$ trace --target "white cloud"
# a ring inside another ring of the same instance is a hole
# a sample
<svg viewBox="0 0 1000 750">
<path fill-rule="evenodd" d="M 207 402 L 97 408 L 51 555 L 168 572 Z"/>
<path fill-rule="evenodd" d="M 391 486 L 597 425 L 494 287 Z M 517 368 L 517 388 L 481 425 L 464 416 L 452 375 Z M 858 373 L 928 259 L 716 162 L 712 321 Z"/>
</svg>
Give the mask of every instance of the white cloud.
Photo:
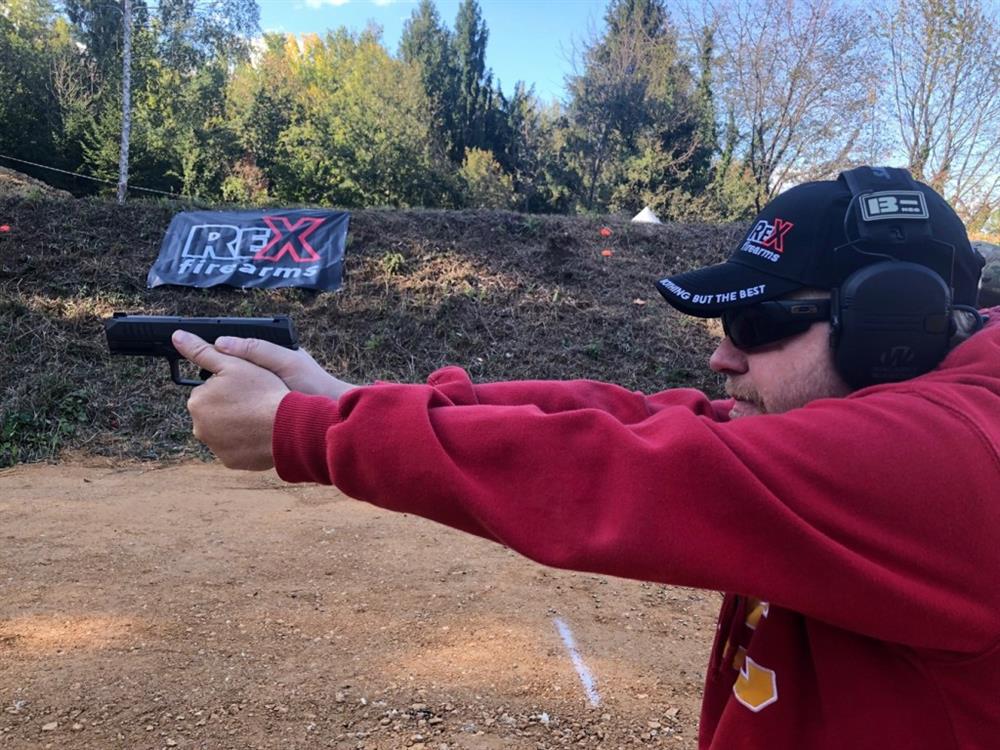
<svg viewBox="0 0 1000 750">
<path fill-rule="evenodd" d="M 351 0 L 305 0 L 307 6 L 314 9 L 317 9 L 327 5 L 336 6 L 341 6 L 347 4 Z"/>
</svg>

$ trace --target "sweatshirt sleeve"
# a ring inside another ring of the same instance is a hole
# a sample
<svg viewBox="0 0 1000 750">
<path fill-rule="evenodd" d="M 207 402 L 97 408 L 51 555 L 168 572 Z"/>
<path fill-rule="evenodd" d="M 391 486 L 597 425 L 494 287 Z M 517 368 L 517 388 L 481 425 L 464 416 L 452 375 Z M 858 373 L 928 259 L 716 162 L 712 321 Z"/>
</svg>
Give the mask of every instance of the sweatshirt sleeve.
<svg viewBox="0 0 1000 750">
<path fill-rule="evenodd" d="M 282 479 L 336 484 L 347 495 L 388 509 L 416 514 L 500 542 L 539 562 L 556 567 L 747 594 L 871 636 L 920 647 L 975 652 L 998 638 L 1000 547 L 1000 471 L 994 445 L 958 409 L 914 390 L 888 389 L 857 398 L 821 400 L 789 413 L 722 422 L 709 402 L 685 392 L 671 392 L 588 409 L 574 384 L 556 398 L 525 399 L 484 387 L 474 399 L 436 385 L 381 385 L 350 392 L 338 402 L 292 393 L 279 406 L 274 435 L 275 464 Z"/>
<path fill-rule="evenodd" d="M 728 421 L 728 411 L 732 408 L 733 400 L 709 401 L 701 391 L 693 389 L 672 389 L 649 396 L 611 384 L 588 380 L 550 381 L 510 381 L 480 384 L 473 383 L 466 372 L 459 367 L 449 366 L 436 371 L 428 379 L 428 384 L 433 387 L 453 405 L 531 405 L 548 414 L 583 408 L 596 409 L 607 412 L 623 423 L 635 423 L 668 406 L 683 406 L 698 414 L 720 421 Z"/>
</svg>

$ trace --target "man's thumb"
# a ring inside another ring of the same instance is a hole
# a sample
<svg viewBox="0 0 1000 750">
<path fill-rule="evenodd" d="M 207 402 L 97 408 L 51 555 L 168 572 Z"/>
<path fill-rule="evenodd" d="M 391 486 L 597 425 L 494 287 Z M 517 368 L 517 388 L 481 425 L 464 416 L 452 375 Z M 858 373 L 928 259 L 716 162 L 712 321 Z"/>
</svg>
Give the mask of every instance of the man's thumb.
<svg viewBox="0 0 1000 750">
<path fill-rule="evenodd" d="M 218 350 L 228 355 L 243 359 L 272 372 L 280 375 L 283 369 L 291 365 L 297 358 L 295 352 L 277 344 L 259 339 L 224 336 L 217 339 L 214 345 Z"/>
<path fill-rule="evenodd" d="M 227 357 L 220 353 L 211 345 L 193 333 L 181 330 L 175 330 L 172 335 L 171 339 L 175 348 L 181 356 L 203 369 L 213 373 L 219 372 Z"/>
</svg>

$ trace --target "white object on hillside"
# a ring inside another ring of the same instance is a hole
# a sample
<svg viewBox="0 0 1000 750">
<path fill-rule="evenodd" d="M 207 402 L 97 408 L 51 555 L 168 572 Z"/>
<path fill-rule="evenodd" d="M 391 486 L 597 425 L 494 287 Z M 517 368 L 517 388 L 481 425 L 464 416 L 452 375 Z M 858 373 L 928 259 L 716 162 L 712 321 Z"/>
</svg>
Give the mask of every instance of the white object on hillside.
<svg viewBox="0 0 1000 750">
<path fill-rule="evenodd" d="M 662 223 L 653 211 L 647 206 L 630 220 L 635 223 L 643 223 L 660 224 Z"/>
</svg>

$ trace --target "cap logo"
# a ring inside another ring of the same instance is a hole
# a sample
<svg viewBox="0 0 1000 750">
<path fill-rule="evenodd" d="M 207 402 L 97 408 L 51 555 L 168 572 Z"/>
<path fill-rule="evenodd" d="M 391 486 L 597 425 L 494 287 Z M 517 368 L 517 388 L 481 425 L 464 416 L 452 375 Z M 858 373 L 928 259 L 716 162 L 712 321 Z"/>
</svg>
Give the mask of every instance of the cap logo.
<svg viewBox="0 0 1000 750">
<path fill-rule="evenodd" d="M 882 191 L 863 195 L 860 201 L 862 219 L 867 222 L 888 219 L 913 219 L 924 220 L 930 218 L 923 192 L 917 191 Z"/>
<path fill-rule="evenodd" d="M 759 220 L 751 230 L 741 250 L 776 263 L 784 251 L 784 241 L 787 234 L 795 225 L 791 222 L 775 217 L 773 224 L 763 219 Z"/>
</svg>

